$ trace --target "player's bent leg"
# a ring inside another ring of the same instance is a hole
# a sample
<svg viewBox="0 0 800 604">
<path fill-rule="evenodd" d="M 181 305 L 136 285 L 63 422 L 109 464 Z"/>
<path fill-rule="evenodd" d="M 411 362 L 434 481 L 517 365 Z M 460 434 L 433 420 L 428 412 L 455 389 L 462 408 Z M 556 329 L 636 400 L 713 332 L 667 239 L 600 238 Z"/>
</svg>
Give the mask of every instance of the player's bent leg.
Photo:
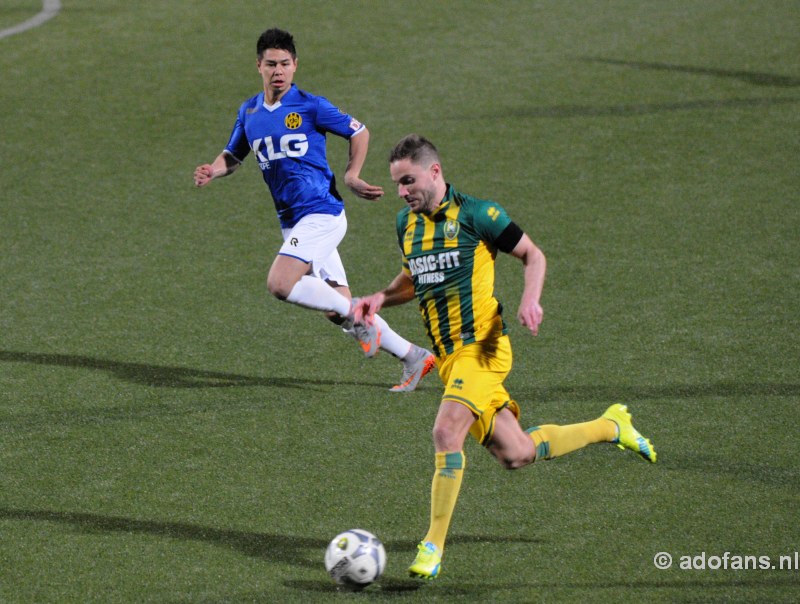
<svg viewBox="0 0 800 604">
<path fill-rule="evenodd" d="M 530 437 L 521 427 L 516 417 L 508 408 L 504 408 L 495 415 L 494 430 L 491 441 L 486 448 L 506 469 L 517 469 L 532 463 L 536 457 L 536 449 L 533 441 Z"/>
<path fill-rule="evenodd" d="M 553 459 L 583 448 L 591 444 L 603 442 L 612 442 L 616 437 L 617 430 L 614 422 L 604 417 L 592 421 L 566 425 L 541 425 L 526 430 L 536 447 L 536 458 L 546 460 Z"/>
<path fill-rule="evenodd" d="M 273 263 L 268 276 L 267 283 L 269 291 L 277 298 L 305 308 L 346 315 L 350 312 L 351 301 L 318 277 L 308 274 L 308 264 L 296 258 L 279 255 Z"/>
<path fill-rule="evenodd" d="M 270 268 L 267 278 L 267 288 L 271 295 L 281 300 L 287 300 L 295 286 L 304 275 L 308 274 L 311 264 L 298 258 L 278 254 L 275 258 Z"/>
<path fill-rule="evenodd" d="M 325 282 L 330 287 L 347 299 L 350 303 L 350 308 L 352 308 L 352 295 L 348 286 L 340 285 L 329 280 Z M 333 311 L 329 311 L 325 313 L 326 318 L 335 324 L 341 326 L 346 331 L 345 327 L 348 320 L 348 315 L 343 315 Z"/>
<path fill-rule="evenodd" d="M 278 254 L 274 260 L 267 277 L 267 288 L 272 295 L 281 300 L 306 308 L 333 313 L 347 313 L 350 307 L 349 296 L 345 296 L 328 286 L 326 282 L 311 273 L 311 263 L 295 257 L 282 254 Z"/>
</svg>

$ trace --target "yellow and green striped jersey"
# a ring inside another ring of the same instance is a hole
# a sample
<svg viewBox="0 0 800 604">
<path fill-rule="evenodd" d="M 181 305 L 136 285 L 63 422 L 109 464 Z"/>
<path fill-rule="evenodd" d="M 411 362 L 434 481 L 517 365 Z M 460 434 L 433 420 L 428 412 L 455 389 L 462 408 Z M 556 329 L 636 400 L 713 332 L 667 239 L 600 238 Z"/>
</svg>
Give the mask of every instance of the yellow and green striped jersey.
<svg viewBox="0 0 800 604">
<path fill-rule="evenodd" d="M 472 197 L 458 192 L 448 183 L 446 196 L 436 213 L 430 216 L 412 213 L 408 207 L 401 210 L 397 217 L 397 236 L 403 255 L 403 270 L 412 278 L 421 313 L 435 353 L 440 358 L 452 353 L 466 344 L 483 340 L 494 332 L 506 333 L 507 328 L 502 318 L 502 306 L 494 296 L 495 264 L 497 249 L 493 243 L 512 222 L 505 210 L 497 203 Z"/>
</svg>

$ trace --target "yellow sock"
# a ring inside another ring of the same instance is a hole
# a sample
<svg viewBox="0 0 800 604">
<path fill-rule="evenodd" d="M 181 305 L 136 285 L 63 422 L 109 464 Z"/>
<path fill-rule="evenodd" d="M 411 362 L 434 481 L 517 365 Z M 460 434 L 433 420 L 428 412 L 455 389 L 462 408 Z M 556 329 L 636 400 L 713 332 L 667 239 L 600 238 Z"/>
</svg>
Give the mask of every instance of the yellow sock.
<svg viewBox="0 0 800 604">
<path fill-rule="evenodd" d="M 561 426 L 557 425 L 545 425 L 531 428 L 527 430 L 533 440 L 536 447 L 536 460 L 549 460 L 582 448 L 589 444 L 601 442 L 612 442 L 617 436 L 617 427 L 613 421 L 603 418 L 599 418 L 592 421 Z"/>
<path fill-rule="evenodd" d="M 455 507 L 463 477 L 465 465 L 465 457 L 463 452 L 437 452 L 435 458 L 435 472 L 433 478 L 431 492 L 431 519 L 429 529 L 424 541 L 429 541 L 433 543 L 442 551 L 449 526 Z"/>
</svg>

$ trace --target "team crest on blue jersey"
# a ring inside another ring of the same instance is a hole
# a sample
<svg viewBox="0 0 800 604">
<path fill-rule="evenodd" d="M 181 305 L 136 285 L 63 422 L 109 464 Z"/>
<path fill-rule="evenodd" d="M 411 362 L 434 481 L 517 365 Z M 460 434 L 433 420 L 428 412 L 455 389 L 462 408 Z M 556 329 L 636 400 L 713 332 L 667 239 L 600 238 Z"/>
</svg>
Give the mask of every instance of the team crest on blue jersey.
<svg viewBox="0 0 800 604">
<path fill-rule="evenodd" d="M 297 112 L 292 112 L 286 116 L 284 121 L 285 125 L 288 129 L 293 130 L 299 128 L 302 123 L 302 117 Z"/>
<path fill-rule="evenodd" d="M 445 224 L 443 229 L 444 235 L 447 240 L 454 240 L 457 236 L 459 232 L 460 228 L 458 221 L 452 219 L 448 219 Z"/>
<path fill-rule="evenodd" d="M 351 130 L 356 131 L 362 127 L 362 125 L 359 121 L 354 118 L 352 118 L 349 126 Z"/>
</svg>

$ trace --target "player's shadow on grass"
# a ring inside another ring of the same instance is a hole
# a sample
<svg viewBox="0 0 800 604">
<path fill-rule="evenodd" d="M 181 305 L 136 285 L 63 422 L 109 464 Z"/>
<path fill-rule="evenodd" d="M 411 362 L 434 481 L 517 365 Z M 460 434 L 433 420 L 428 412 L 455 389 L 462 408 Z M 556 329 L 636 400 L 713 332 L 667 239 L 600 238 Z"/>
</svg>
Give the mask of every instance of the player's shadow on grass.
<svg viewBox="0 0 800 604">
<path fill-rule="evenodd" d="M 196 541 L 229 548 L 248 556 L 301 567 L 322 569 L 322 555 L 328 544 L 328 540 L 279 534 L 269 534 L 226 529 L 220 529 L 186 523 L 145 520 L 78 512 L 67 512 L 44 510 L 29 510 L 0 507 L 0 520 L 48 522 L 67 525 L 85 534 L 110 533 L 137 534 L 188 541 Z M 422 585 L 416 580 L 384 577 L 378 585 L 370 587 L 370 591 L 393 595 L 416 591 Z M 535 543 L 541 541 L 522 536 L 484 535 L 452 535 L 450 543 L 509 543 L 528 542 Z M 319 580 L 287 580 L 284 585 L 304 592 L 335 593 L 341 590 L 326 577 Z M 388 552 L 407 555 L 411 559 L 414 543 L 384 543 Z"/>
<path fill-rule="evenodd" d="M 529 106 L 505 109 L 502 113 L 504 117 L 511 116 L 522 119 L 551 118 L 557 119 L 579 117 L 627 117 L 677 111 L 732 108 L 745 107 L 769 107 L 779 105 L 800 103 L 800 98 L 782 97 L 758 98 L 705 99 L 657 103 L 637 103 L 603 106 L 581 105 L 559 105 L 544 107 Z M 490 116 L 480 116 L 484 119 Z"/>
<path fill-rule="evenodd" d="M 87 534 L 107 533 L 138 534 L 188 541 L 196 541 L 229 548 L 248 556 L 308 567 L 317 567 L 321 565 L 322 555 L 328 544 L 328 540 L 280 534 L 270 534 L 209 527 L 186 523 L 135 519 L 89 513 L 46 510 L 27 510 L 0 506 L 0 520 L 30 521 L 54 523 L 68 526 Z M 513 543 L 528 542 L 535 543 L 541 541 L 522 536 L 482 535 L 453 535 L 451 543 Z M 384 543 L 388 552 L 411 553 L 414 548 L 414 543 Z"/>
<path fill-rule="evenodd" d="M 105 533 L 137 534 L 188 541 L 197 541 L 230 548 L 245 555 L 307 568 L 321 568 L 321 555 L 328 542 L 322 539 L 276 534 L 268 534 L 208 527 L 186 523 L 143 520 L 87 513 L 40 510 L 28 510 L 0 507 L 0 520 L 47 522 L 67 525 L 86 534 Z M 705 588 L 754 587 L 782 585 L 794 586 L 799 583 L 792 577 L 761 576 L 714 581 L 702 580 L 687 580 L 682 576 L 672 573 L 673 579 L 656 580 L 582 581 L 567 581 L 552 583 L 534 581 L 492 584 L 449 583 L 443 580 L 436 587 L 436 594 L 469 597 L 490 596 L 499 590 L 518 589 L 559 589 L 596 590 L 638 588 L 670 589 L 692 587 Z M 418 581 L 385 577 L 376 585 L 369 588 L 370 592 L 399 596 L 419 589 L 422 585 Z M 308 592 L 333 593 L 338 589 L 329 580 L 289 580 L 283 583 L 292 588 Z M 453 535 L 450 543 L 537 541 L 518 537 Z M 387 550 L 411 551 L 412 547 L 389 544 Z"/>
<path fill-rule="evenodd" d="M 103 533 L 140 534 L 158 537 L 163 537 L 185 541 L 197 541 L 230 548 L 248 556 L 273 560 L 284 563 L 303 566 L 316 566 L 321 563 L 313 560 L 313 551 L 323 552 L 328 543 L 326 540 L 279 534 L 271 534 L 207 527 L 187 523 L 132 519 L 128 518 L 87 513 L 40 510 L 29 510 L 0 507 L 0 519 L 7 520 L 48 522 L 70 526 L 86 534 Z"/>
<path fill-rule="evenodd" d="M 800 98 L 782 97 L 766 97 L 764 98 L 737 98 L 682 100 L 672 102 L 650 103 L 634 103 L 604 106 L 584 105 L 560 105 L 545 107 L 527 106 L 500 112 L 504 116 L 511 115 L 522 118 L 620 117 L 625 117 L 675 111 L 733 108 L 742 107 L 767 107 L 779 105 L 800 103 Z M 736 79 L 754 86 L 777 88 L 800 88 L 800 78 L 763 72 L 691 66 L 657 62 L 629 61 L 597 57 L 581 57 L 582 61 L 622 67 L 631 69 L 661 71 L 719 78 Z"/>
<path fill-rule="evenodd" d="M 666 71 L 670 72 L 730 79 L 737 79 L 745 83 L 757 86 L 787 88 L 800 87 L 800 78 L 756 71 L 714 68 L 658 62 L 633 61 L 613 59 L 600 57 L 583 57 L 582 61 L 606 64 L 640 70 Z"/>
<path fill-rule="evenodd" d="M 50 354 L 8 351 L 0 350 L 0 362 L 15 362 L 106 371 L 119 379 L 144 386 L 169 388 L 223 388 L 248 386 L 278 388 L 297 388 L 348 385 L 376 387 L 385 387 L 383 383 L 359 381 L 312 379 L 305 377 L 259 377 L 198 369 L 108 360 L 78 355 Z M 515 390 L 520 398 L 544 402 L 565 400 L 588 401 L 625 401 L 668 398 L 680 398 L 687 399 L 700 397 L 761 395 L 766 396 L 800 396 L 800 384 L 790 383 L 758 383 L 718 382 L 707 384 L 669 384 L 654 386 L 598 386 L 594 385 L 546 386 Z"/>
<path fill-rule="evenodd" d="M 384 386 L 384 384 L 359 381 L 312 379 L 305 377 L 256 377 L 237 374 L 181 367 L 166 366 L 101 359 L 78 355 L 53 354 L 20 352 L 0 350 L 0 362 L 18 362 L 38 365 L 57 366 L 105 371 L 124 381 L 146 386 L 168 388 L 223 388 L 253 386 L 288 388 L 299 388 L 318 386 L 352 385 L 359 386 Z"/>
</svg>

